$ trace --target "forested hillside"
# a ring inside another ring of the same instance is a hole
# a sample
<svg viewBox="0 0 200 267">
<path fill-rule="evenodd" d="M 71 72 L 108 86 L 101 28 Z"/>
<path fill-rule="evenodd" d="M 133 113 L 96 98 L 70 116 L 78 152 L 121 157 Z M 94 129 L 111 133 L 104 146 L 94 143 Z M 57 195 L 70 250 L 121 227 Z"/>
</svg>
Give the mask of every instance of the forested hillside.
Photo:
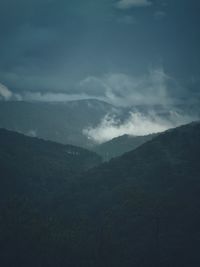
<svg viewBox="0 0 200 267">
<path fill-rule="evenodd" d="M 120 156 L 125 153 L 135 149 L 146 142 L 154 138 L 154 137 L 159 134 L 154 134 L 143 136 L 135 136 L 127 135 L 128 134 L 121 136 L 115 138 L 111 140 L 101 144 L 93 147 L 93 150 L 97 153 L 102 156 L 105 161 L 107 161 L 113 158 Z"/>
<path fill-rule="evenodd" d="M 1 141 L 1 147 L 4 143 L 3 155 L 7 156 L 6 169 L 1 166 L 1 193 L 0 242 L 1 250 L 0 255 L 2 266 L 8 267 L 17 266 L 43 266 L 97 267 L 111 266 L 115 267 L 150 266 L 177 266 L 188 266 L 197 267 L 200 263 L 199 249 L 200 245 L 199 233 L 200 215 L 199 209 L 200 197 L 200 166 L 199 162 L 200 140 L 200 123 L 193 123 L 164 133 L 131 152 L 125 154 L 125 155 L 80 174 L 76 172 L 69 174 L 68 170 L 63 169 L 62 174 L 58 171 L 62 165 L 52 165 L 52 160 L 46 165 L 45 171 L 36 175 L 31 174 L 36 173 L 33 156 L 23 152 L 14 158 L 10 149 L 16 141 Z M 21 148 L 27 147 L 26 138 L 20 136 L 21 140 Z M 30 159 L 33 164 L 25 168 L 26 172 L 19 173 Z M 34 145 L 35 149 L 42 140 L 38 140 Z M 49 180 L 49 169 L 52 176 Z M 10 172 L 17 169 L 18 173 Z"/>
</svg>

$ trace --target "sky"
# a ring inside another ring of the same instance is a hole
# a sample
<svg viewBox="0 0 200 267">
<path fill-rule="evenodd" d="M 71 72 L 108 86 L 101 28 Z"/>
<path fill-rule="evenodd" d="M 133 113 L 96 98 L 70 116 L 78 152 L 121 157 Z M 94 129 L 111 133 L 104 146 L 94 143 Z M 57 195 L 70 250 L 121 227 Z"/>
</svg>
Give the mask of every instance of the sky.
<svg viewBox="0 0 200 267">
<path fill-rule="evenodd" d="M 9 100 L 61 101 L 74 99 L 97 98 L 122 106 L 134 104 L 195 102 L 200 96 L 199 90 L 200 80 L 200 32 L 199 28 L 200 22 L 200 2 L 195 0 L 58 0 L 0 0 L 0 7 L 0 100 Z"/>
</svg>

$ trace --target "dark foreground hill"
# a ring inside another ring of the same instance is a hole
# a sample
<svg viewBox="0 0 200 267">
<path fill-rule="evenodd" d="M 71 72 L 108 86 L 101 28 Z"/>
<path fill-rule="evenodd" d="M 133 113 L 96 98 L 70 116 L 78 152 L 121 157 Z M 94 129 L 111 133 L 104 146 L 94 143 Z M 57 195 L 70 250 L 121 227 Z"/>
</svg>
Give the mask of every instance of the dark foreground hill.
<svg viewBox="0 0 200 267">
<path fill-rule="evenodd" d="M 45 141 L 41 139 L 28 137 L 21 134 L 9 131 L 4 129 L 0 129 L 0 161 L 1 185 L 0 189 L 1 195 L 5 195 L 21 191 L 27 194 L 26 190 L 29 188 L 32 194 L 36 190 L 49 190 L 50 187 L 70 178 L 74 175 L 87 170 L 101 163 L 101 158 L 96 154 L 85 149 L 69 145 L 63 145 L 49 141 Z"/>
<path fill-rule="evenodd" d="M 124 135 L 114 138 L 111 140 L 101 144 L 94 147 L 93 146 L 93 151 L 94 151 L 103 157 L 104 160 L 107 161 L 111 159 L 112 158 L 120 156 L 125 153 L 135 149 L 146 142 L 154 138 L 158 134 L 152 134 L 144 136 L 133 136 L 125 134 L 126 135 Z"/>
<path fill-rule="evenodd" d="M 199 155 L 200 151 L 200 123 L 194 123 L 167 132 L 162 134 L 133 151 L 119 158 L 111 160 L 110 162 L 90 171 L 82 179 L 82 186 L 83 194 L 82 199 L 85 199 L 85 205 L 92 202 L 86 210 L 90 209 L 88 213 L 100 226 L 99 230 L 98 249 L 98 261 L 100 266 L 200 266 L 200 257 L 199 253 L 200 245 L 199 231 L 200 219 L 200 159 Z"/>
<path fill-rule="evenodd" d="M 15 186 L 10 197 L 1 201 L 0 234 L 0 252 L 1 266 L 11 267 L 40 266 L 45 267 L 49 266 L 92 267 L 127 267 L 138 266 L 143 267 L 200 266 L 200 232 L 199 228 L 200 222 L 200 123 L 193 123 L 167 132 L 162 134 L 133 151 L 75 177 L 71 174 L 71 179 L 58 180 L 62 186 L 55 188 L 52 196 L 51 191 L 39 191 L 43 183 L 38 184 L 38 195 L 21 194 L 21 189 Z M 1 192 L 9 195 L 10 189 L 3 183 L 1 177 Z M 11 181 L 10 188 L 12 187 L 12 178 L 8 175 L 3 178 Z M 20 176 L 13 176 L 17 185 L 20 180 Z M 30 166 L 29 174 L 33 173 Z"/>
<path fill-rule="evenodd" d="M 13 266 L 17 267 L 30 266 L 49 266 L 48 260 L 52 261 L 51 254 L 54 259 L 53 264 L 55 263 L 59 266 L 56 252 L 61 253 L 61 258 L 65 257 L 62 251 L 55 249 L 59 242 L 59 238 L 54 230 L 56 224 L 58 230 L 62 230 L 62 224 L 67 221 L 71 221 L 72 214 L 66 218 L 66 214 L 70 212 L 67 208 L 67 202 L 64 201 L 67 190 L 70 192 L 70 186 L 74 176 L 95 166 L 101 163 L 101 158 L 96 154 L 87 150 L 69 145 L 64 145 L 36 138 L 27 137 L 21 134 L 2 129 L 0 129 L 0 231 L 0 266 Z M 60 247 L 64 246 L 61 242 Z"/>
</svg>

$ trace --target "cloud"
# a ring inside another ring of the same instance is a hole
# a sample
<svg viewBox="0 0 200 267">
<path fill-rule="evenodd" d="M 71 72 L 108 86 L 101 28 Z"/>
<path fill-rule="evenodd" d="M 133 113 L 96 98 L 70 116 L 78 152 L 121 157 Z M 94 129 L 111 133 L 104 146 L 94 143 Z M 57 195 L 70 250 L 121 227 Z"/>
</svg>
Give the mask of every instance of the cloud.
<svg viewBox="0 0 200 267">
<path fill-rule="evenodd" d="M 83 134 L 87 136 L 92 141 L 99 144 L 107 141 L 119 136 L 126 134 L 134 136 L 142 136 L 154 133 L 162 132 L 170 128 L 173 128 L 179 125 L 188 123 L 194 120 L 194 118 L 187 115 L 182 114 L 175 111 L 171 110 L 167 117 L 157 115 L 154 111 L 150 111 L 149 113 L 145 114 L 136 111 L 134 112 L 130 112 L 129 116 L 124 122 L 114 116 L 109 114 L 105 116 L 98 126 L 94 128 L 90 127 L 83 130 Z"/>
<path fill-rule="evenodd" d="M 167 75 L 162 68 L 159 68 L 154 70 L 149 71 L 146 75 L 140 76 L 131 76 L 126 74 L 120 73 L 114 73 L 105 75 L 101 77 L 95 77 L 91 76 L 85 79 L 80 83 L 80 87 L 83 91 L 101 98 L 110 103 L 117 106 L 122 106 L 124 107 L 136 105 L 166 105 L 174 103 L 180 101 L 180 91 L 183 97 L 184 93 L 184 89 L 179 86 L 174 79 Z"/>
<path fill-rule="evenodd" d="M 23 91 L 19 93 L 15 93 L 2 84 L 0 82 L 0 101 L 18 101 L 37 102 L 62 102 L 87 99 L 95 98 L 95 96 L 87 94 L 88 93 L 80 93 L 78 92 L 74 94 L 70 93 L 58 92 L 50 92 L 46 91 L 42 92 L 26 91 Z"/>
<path fill-rule="evenodd" d="M 34 137 L 37 137 L 37 130 L 31 129 L 26 133 L 28 136 Z"/>
<path fill-rule="evenodd" d="M 18 101 L 22 100 L 22 98 L 20 94 L 14 93 L 7 87 L 1 83 L 0 84 L 0 101 L 12 101 L 14 100 Z"/>
<path fill-rule="evenodd" d="M 21 94 L 21 100 L 26 101 L 45 102 L 62 102 L 78 100 L 88 99 L 92 98 L 92 97 L 86 94 L 73 94 L 63 93 L 47 92 L 43 93 L 39 92 L 25 92 Z"/>
<path fill-rule="evenodd" d="M 68 89 L 59 90 L 59 79 L 58 82 L 58 87 L 54 84 L 52 90 L 42 89 L 39 91 L 34 91 L 34 89 L 27 90 L 22 90 L 19 92 L 13 92 L 2 84 L 0 88 L 0 100 L 5 100 L 10 101 L 14 100 L 49 102 L 62 102 L 86 99 L 96 99 L 107 102 L 115 106 L 122 107 L 141 106 L 145 106 L 161 105 L 159 106 L 178 105 L 180 104 L 185 105 L 191 103 L 197 103 L 199 98 L 199 91 L 189 88 L 188 89 L 179 85 L 176 80 L 166 74 L 162 67 L 152 70 L 144 75 L 139 76 L 129 75 L 122 73 L 112 73 L 99 76 L 89 76 L 72 86 L 70 90 Z"/>
<path fill-rule="evenodd" d="M 119 9 L 128 9 L 136 7 L 147 7 L 152 5 L 152 2 L 148 0 L 121 0 L 116 3 L 116 7 Z"/>
<path fill-rule="evenodd" d="M 154 17 L 156 20 L 160 20 L 166 17 L 166 13 L 163 11 L 156 11 L 154 15 Z"/>
<path fill-rule="evenodd" d="M 117 21 L 118 23 L 130 25 L 135 24 L 137 24 L 137 22 L 135 18 L 135 17 L 128 15 L 120 17 L 117 19 Z"/>
<path fill-rule="evenodd" d="M 7 101 L 11 99 L 13 95 L 12 93 L 7 87 L 0 83 L 0 100 L 6 100 Z"/>
<path fill-rule="evenodd" d="M 33 89 L 26 91 L 25 90 L 18 93 L 13 92 L 5 86 L 1 85 L 0 98 L 2 100 L 17 100 L 30 101 L 53 102 L 61 102 L 85 99 L 96 99 L 104 101 L 116 106 L 123 107 L 127 107 L 139 105 L 160 105 L 164 106 L 168 105 L 185 103 L 185 101 L 193 100 L 196 96 L 192 96 L 190 91 L 190 98 L 188 98 L 188 90 L 180 86 L 173 78 L 166 74 L 162 68 L 156 68 L 158 69 L 151 70 L 144 75 L 138 76 L 129 75 L 122 73 L 112 73 L 99 76 L 89 76 L 74 85 L 70 91 L 68 89 L 59 91 L 59 79 L 58 82 L 58 88 L 55 83 L 52 90 L 45 89 L 40 91 L 34 91 Z"/>
</svg>

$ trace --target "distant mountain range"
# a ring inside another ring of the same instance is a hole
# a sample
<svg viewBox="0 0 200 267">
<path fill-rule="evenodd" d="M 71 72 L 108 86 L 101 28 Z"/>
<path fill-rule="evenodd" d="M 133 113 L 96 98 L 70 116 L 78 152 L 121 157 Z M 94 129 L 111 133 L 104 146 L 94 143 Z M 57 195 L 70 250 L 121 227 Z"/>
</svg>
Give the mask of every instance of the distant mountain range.
<svg viewBox="0 0 200 267">
<path fill-rule="evenodd" d="M 158 135 L 159 134 L 154 134 L 143 136 L 133 136 L 125 134 L 125 135 L 117 137 L 109 141 L 93 147 L 92 150 L 96 152 L 97 154 L 101 155 L 104 160 L 107 161 L 113 158 L 120 156 L 125 153 L 135 149 L 141 145 L 152 139 Z"/>
<path fill-rule="evenodd" d="M 0 127 L 23 133 L 30 136 L 43 138 L 65 144 L 69 144 L 86 147 L 92 143 L 83 133 L 83 129 L 89 127 L 95 127 L 106 114 L 115 112 L 115 108 L 113 106 L 101 101 L 93 100 L 81 100 L 79 101 L 71 101 L 63 103 L 47 103 L 14 101 L 6 102 L 0 102 Z"/>
<path fill-rule="evenodd" d="M 200 113 L 196 106 L 182 106 L 180 105 L 176 107 L 157 105 L 142 105 L 130 107 L 117 107 L 102 101 L 89 99 L 87 100 L 82 100 L 63 102 L 34 102 L 12 101 L 0 101 L 0 128 L 4 128 L 34 137 L 39 137 L 48 140 L 54 141 L 65 144 L 69 144 L 89 148 L 96 145 L 95 140 L 86 134 L 85 129 L 96 128 L 101 123 L 105 116 L 109 116 L 118 122 L 119 125 L 122 125 L 128 121 L 131 113 L 139 113 L 144 115 L 148 119 L 150 115 L 154 119 L 159 118 L 160 120 L 173 121 L 173 123 L 168 126 L 179 125 L 191 121 L 191 119 L 200 117 Z M 187 114 L 188 118 L 184 119 L 179 122 L 180 118 L 183 114 Z M 104 144 L 100 150 L 104 150 Z M 121 154 L 121 151 L 115 155 Z M 108 158 L 112 157 L 114 155 L 110 155 Z M 125 129 L 123 133 L 127 133 Z"/>
<path fill-rule="evenodd" d="M 5 267 L 24 266 L 61 267 L 102 267 L 106 266 L 117 267 L 147 266 L 162 267 L 177 266 L 186 267 L 196 267 L 200 265 L 200 257 L 199 253 L 200 243 L 199 233 L 200 217 L 199 207 L 200 203 L 200 123 L 193 123 L 160 134 L 129 153 L 93 168 L 85 172 L 85 162 L 92 162 L 88 168 L 101 162 L 99 157 L 92 153 L 67 146 L 60 145 L 1 130 L 0 161 L 0 171 L 1 175 L 0 184 L 1 199 L 0 234 L 0 255 L 1 265 Z"/>
</svg>

